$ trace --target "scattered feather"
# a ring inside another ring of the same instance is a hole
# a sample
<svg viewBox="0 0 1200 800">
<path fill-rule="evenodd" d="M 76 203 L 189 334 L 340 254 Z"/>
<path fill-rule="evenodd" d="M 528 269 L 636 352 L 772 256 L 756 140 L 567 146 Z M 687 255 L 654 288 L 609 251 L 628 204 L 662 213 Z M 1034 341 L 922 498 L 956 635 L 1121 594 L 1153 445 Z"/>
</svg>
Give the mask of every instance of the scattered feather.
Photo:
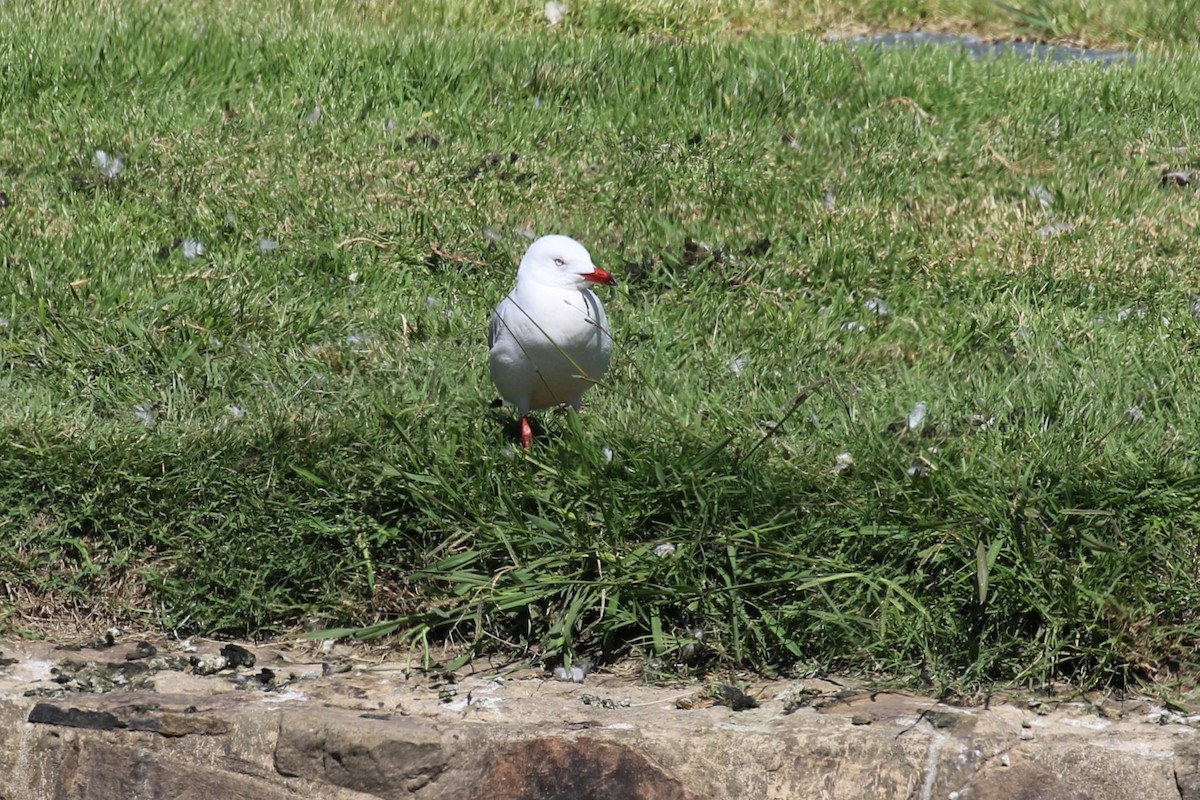
<svg viewBox="0 0 1200 800">
<path fill-rule="evenodd" d="M 675 544 L 671 542 L 665 542 L 656 546 L 652 551 L 655 556 L 662 558 L 669 557 L 675 555 L 677 548 Z"/>
<path fill-rule="evenodd" d="M 890 309 L 886 301 L 879 297 L 874 297 L 864 302 L 864 307 L 869 311 L 875 314 L 879 317 L 885 317 L 889 315 Z"/>
<path fill-rule="evenodd" d="M 1193 318 L 1200 320 L 1200 295 L 1193 295 L 1191 301 L 1191 306 L 1190 308 Z"/>
<path fill-rule="evenodd" d="M 907 426 L 909 430 L 915 430 L 919 428 L 925 420 L 927 409 L 927 405 L 924 401 L 916 403 L 908 415 L 907 420 Z"/>
<path fill-rule="evenodd" d="M 906 470 L 906 474 L 911 477 L 924 478 L 934 469 L 933 464 L 923 457 L 918 456 Z"/>
<path fill-rule="evenodd" d="M 1145 417 L 1144 413 L 1139 406 L 1135 405 L 1128 408 L 1124 412 L 1130 423 L 1135 425 L 1144 421 Z"/>
<path fill-rule="evenodd" d="M 200 241 L 188 238 L 181 243 L 181 250 L 183 258 L 187 260 L 192 260 L 202 256 L 205 252 L 205 247 Z"/>
<path fill-rule="evenodd" d="M 309 113 L 306 119 L 307 124 L 311 126 L 317 125 L 320 121 L 323 114 L 323 108 L 317 103 Z"/>
<path fill-rule="evenodd" d="M 823 202 L 825 210 L 829 213 L 834 213 L 836 210 L 836 192 L 831 188 L 824 190 Z"/>
<path fill-rule="evenodd" d="M 1044 211 L 1049 211 L 1053 203 L 1053 195 L 1044 187 L 1040 185 L 1033 185 L 1027 188 L 1028 195 L 1036 200 Z"/>
<path fill-rule="evenodd" d="M 260 238 L 259 245 L 260 252 L 265 254 L 275 252 L 278 248 L 278 243 L 276 240 L 269 238 Z"/>
<path fill-rule="evenodd" d="M 1192 182 L 1193 174 L 1191 171 L 1181 170 L 1170 170 L 1162 173 L 1161 182 L 1163 186 L 1172 186 L 1186 187 Z"/>
<path fill-rule="evenodd" d="M 513 229 L 516 234 L 531 241 L 537 238 L 535 231 L 531 228 L 527 227 L 518 227 Z"/>
<path fill-rule="evenodd" d="M 548 24 L 552 26 L 557 26 L 562 22 L 564 15 L 569 11 L 568 6 L 564 3 L 550 1 L 545 3 L 544 8 L 544 15 Z"/>
<path fill-rule="evenodd" d="M 1128 318 L 1140 319 L 1144 318 L 1146 311 L 1145 306 L 1131 306 L 1123 308 L 1117 313 L 1117 322 L 1123 322 Z"/>
<path fill-rule="evenodd" d="M 851 453 L 846 451 L 837 454 L 835 458 L 835 465 L 832 471 L 834 475 L 841 475 L 846 473 L 854 467 L 855 463 L 854 459 Z"/>
<path fill-rule="evenodd" d="M 554 668 L 554 675 L 558 680 L 563 681 L 582 684 L 590 671 L 591 667 L 590 663 L 584 661 L 572 665 L 569 669 L 562 666 Z"/>
<path fill-rule="evenodd" d="M 1037 229 L 1039 236 L 1044 240 L 1074 231 L 1076 227 L 1075 223 L 1067 222 L 1056 222 Z"/>
<path fill-rule="evenodd" d="M 219 434 L 233 423 L 243 420 L 247 413 L 239 406 L 235 404 L 227 405 L 226 414 L 219 418 L 213 430 L 214 434 Z"/>
<path fill-rule="evenodd" d="M 97 167 L 107 179 L 112 180 L 117 178 L 124 168 L 123 157 L 118 154 L 109 155 L 106 151 L 99 149 L 95 151 L 94 162 Z"/>
<path fill-rule="evenodd" d="M 865 326 L 858 322 L 850 319 L 849 321 L 843 322 L 839 329 L 844 331 L 857 332 L 863 332 L 866 330 Z"/>
<path fill-rule="evenodd" d="M 729 365 L 729 369 L 735 376 L 739 376 L 748 364 L 748 359 L 743 357 L 739 357 L 732 360 Z"/>
<path fill-rule="evenodd" d="M 613 459 L 614 454 L 612 449 L 606 446 L 601 448 L 601 453 L 606 463 L 611 463 Z"/>
<path fill-rule="evenodd" d="M 487 228 L 484 231 L 485 238 L 494 243 L 500 242 L 503 238 L 503 234 L 495 229 Z"/>
<path fill-rule="evenodd" d="M 138 420 L 143 427 L 148 428 L 154 427 L 156 421 L 153 408 L 153 404 L 147 403 L 139 404 L 134 407 L 134 412 Z"/>
</svg>

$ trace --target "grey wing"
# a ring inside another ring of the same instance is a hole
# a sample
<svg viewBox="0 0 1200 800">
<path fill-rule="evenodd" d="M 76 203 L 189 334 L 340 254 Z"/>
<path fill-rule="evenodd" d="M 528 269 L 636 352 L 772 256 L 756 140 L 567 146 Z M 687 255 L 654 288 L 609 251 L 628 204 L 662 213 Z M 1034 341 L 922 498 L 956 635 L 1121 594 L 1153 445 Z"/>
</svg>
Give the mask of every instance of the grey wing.
<svg viewBox="0 0 1200 800">
<path fill-rule="evenodd" d="M 492 313 L 487 335 L 487 341 L 489 350 L 493 347 L 498 337 L 501 324 L 502 324 L 499 315 L 499 308 Z"/>
</svg>

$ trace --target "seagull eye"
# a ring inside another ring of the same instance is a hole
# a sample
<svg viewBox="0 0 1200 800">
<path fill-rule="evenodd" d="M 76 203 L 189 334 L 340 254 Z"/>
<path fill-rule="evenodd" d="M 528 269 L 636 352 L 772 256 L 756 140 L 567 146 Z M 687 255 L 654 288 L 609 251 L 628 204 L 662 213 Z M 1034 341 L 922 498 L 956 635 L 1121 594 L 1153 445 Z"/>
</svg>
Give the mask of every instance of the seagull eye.
<svg viewBox="0 0 1200 800">
<path fill-rule="evenodd" d="M 555 257 L 554 262 L 556 266 L 561 267 L 565 266 L 565 261 L 561 258 L 556 258 Z"/>
</svg>

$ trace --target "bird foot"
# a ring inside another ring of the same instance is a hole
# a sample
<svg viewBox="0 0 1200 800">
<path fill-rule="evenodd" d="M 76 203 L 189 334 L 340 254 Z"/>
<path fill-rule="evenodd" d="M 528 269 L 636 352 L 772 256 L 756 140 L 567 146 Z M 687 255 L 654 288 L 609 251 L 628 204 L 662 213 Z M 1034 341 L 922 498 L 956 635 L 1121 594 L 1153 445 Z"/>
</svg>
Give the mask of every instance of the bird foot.
<svg viewBox="0 0 1200 800">
<path fill-rule="evenodd" d="M 523 446 L 527 449 L 531 448 L 532 444 L 533 434 L 528 418 L 524 416 L 521 419 L 521 438 Z"/>
</svg>

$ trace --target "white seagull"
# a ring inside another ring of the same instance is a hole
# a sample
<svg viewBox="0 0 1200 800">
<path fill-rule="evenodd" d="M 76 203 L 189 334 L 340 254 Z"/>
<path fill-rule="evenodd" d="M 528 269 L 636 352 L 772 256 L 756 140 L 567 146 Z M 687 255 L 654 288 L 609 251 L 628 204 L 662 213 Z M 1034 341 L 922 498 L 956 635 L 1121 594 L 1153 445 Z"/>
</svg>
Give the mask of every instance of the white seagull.
<svg viewBox="0 0 1200 800">
<path fill-rule="evenodd" d="M 604 376 L 609 364 L 613 343 L 602 302 L 587 286 L 587 282 L 613 285 L 617 282 L 610 273 L 595 266 L 587 249 L 569 236 L 551 235 L 537 239 L 527 250 L 519 265 L 516 286 L 493 312 L 488 338 L 490 374 L 503 400 L 517 408 L 521 416 L 522 444 L 528 449 L 532 443 L 532 432 L 528 419 L 530 410 L 567 404 L 579 411 L 583 393 Z"/>
</svg>

